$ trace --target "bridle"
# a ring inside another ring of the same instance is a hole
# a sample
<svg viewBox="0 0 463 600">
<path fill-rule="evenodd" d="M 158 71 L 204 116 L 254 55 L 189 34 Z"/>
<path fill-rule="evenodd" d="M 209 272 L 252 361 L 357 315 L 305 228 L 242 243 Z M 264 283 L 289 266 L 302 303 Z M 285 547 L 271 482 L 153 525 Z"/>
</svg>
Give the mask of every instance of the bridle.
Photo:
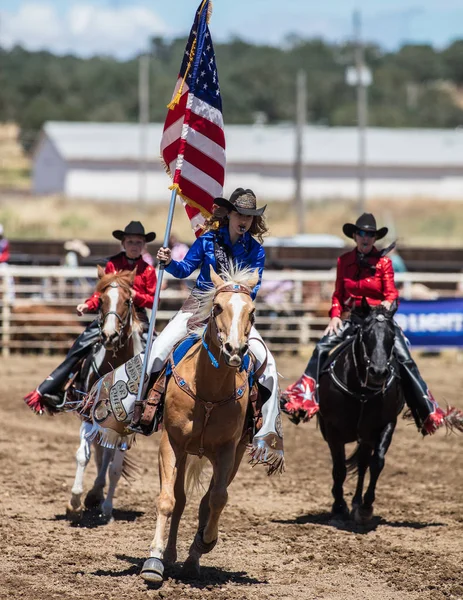
<svg viewBox="0 0 463 600">
<path fill-rule="evenodd" d="M 108 311 L 104 314 L 100 309 L 98 320 L 98 324 L 100 339 L 102 338 L 102 333 L 107 317 L 114 314 L 120 325 L 119 335 L 117 339 L 117 343 L 113 349 L 115 353 L 123 347 L 130 337 L 130 335 L 125 336 L 125 340 L 123 334 L 132 314 L 133 306 L 133 300 L 131 294 L 126 302 L 128 309 L 125 318 L 122 318 L 117 311 Z M 102 291 L 103 294 L 108 287 L 115 288 L 120 288 L 131 291 L 129 288 L 113 281 L 106 286 Z"/>
<path fill-rule="evenodd" d="M 373 327 L 374 323 L 373 322 L 366 327 L 360 326 L 358 333 L 357 338 L 352 345 L 352 354 L 355 367 L 358 373 L 359 371 L 359 367 L 356 355 L 355 348 L 356 343 L 358 343 L 361 353 L 361 357 L 362 363 L 365 369 L 365 378 L 361 385 L 362 389 L 377 393 L 384 393 L 386 389 L 390 386 L 395 376 L 395 371 L 392 362 L 394 348 L 394 344 L 392 344 L 391 350 L 388 358 L 386 364 L 389 377 L 386 377 L 381 387 L 368 385 L 369 373 L 371 366 L 371 360 L 369 357 L 363 337 L 364 333 Z M 374 316 L 374 321 L 382 322 L 386 321 L 388 319 L 384 314 L 380 313 Z"/>
<path fill-rule="evenodd" d="M 219 327 L 216 320 L 217 315 L 216 312 L 216 306 L 215 301 L 218 295 L 222 293 L 238 293 L 248 295 L 250 298 L 252 292 L 250 288 L 242 284 L 232 283 L 225 283 L 217 288 L 212 300 L 212 306 L 210 314 L 209 321 L 212 322 L 215 328 L 217 340 L 220 348 L 220 353 L 222 352 L 222 348 L 224 341 L 224 332 Z M 207 352 L 212 364 L 215 368 L 219 368 L 219 363 L 211 351 L 205 339 L 206 328 L 202 336 L 202 344 Z M 254 316 L 252 313 L 251 318 L 251 325 L 253 324 Z"/>
</svg>

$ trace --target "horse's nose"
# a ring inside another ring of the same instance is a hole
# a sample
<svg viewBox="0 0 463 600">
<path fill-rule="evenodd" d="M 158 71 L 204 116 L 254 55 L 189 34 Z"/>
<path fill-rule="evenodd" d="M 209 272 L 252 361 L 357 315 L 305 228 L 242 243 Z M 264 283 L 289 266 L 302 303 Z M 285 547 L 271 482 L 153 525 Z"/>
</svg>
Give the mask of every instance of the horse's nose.
<svg viewBox="0 0 463 600">
<path fill-rule="evenodd" d="M 373 376 L 378 379 L 384 379 L 387 377 L 388 373 L 388 369 L 387 367 L 383 368 L 379 368 L 372 365 L 371 369 Z"/>
</svg>

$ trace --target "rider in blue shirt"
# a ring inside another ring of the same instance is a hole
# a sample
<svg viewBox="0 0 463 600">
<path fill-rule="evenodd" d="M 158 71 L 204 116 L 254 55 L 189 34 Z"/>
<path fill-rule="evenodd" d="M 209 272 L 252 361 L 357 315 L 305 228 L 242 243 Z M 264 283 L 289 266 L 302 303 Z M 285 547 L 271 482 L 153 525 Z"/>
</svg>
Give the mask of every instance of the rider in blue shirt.
<svg viewBox="0 0 463 600">
<path fill-rule="evenodd" d="M 213 215 L 206 221 L 205 232 L 195 242 L 181 261 L 173 261 L 170 248 L 161 248 L 156 257 L 165 263 L 166 271 L 178 278 L 186 278 L 199 267 L 200 271 L 195 287 L 179 311 L 153 342 L 147 367 L 147 373 L 160 372 L 176 344 L 188 335 L 190 321 L 198 305 L 197 291 L 208 289 L 213 285 L 210 276 L 210 265 L 220 275 L 229 271 L 231 267 L 259 269 L 259 281 L 251 292 L 254 300 L 260 286 L 265 260 L 265 252 L 260 242 L 267 231 L 263 215 L 266 206 L 257 209 L 257 200 L 252 190 L 239 188 L 228 199 L 216 198 Z M 252 326 L 249 338 L 249 348 L 256 360 L 256 369 L 262 372 L 259 379 L 262 400 L 266 400 L 262 408 L 262 426 L 253 439 L 253 458 L 258 462 L 271 462 L 283 466 L 283 443 L 279 402 L 278 375 L 274 359 L 256 329 Z M 111 384 L 127 378 L 127 366 L 121 365 L 111 376 Z M 124 400 L 125 407 L 135 406 L 136 394 L 129 393 Z M 134 410 L 131 430 L 139 431 L 139 414 Z"/>
</svg>

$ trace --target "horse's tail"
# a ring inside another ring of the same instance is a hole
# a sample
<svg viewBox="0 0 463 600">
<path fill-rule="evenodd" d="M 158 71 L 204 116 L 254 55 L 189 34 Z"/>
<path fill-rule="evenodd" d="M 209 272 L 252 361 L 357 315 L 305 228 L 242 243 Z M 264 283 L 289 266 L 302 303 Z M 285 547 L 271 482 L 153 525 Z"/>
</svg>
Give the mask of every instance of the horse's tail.
<svg viewBox="0 0 463 600">
<path fill-rule="evenodd" d="M 360 444 L 357 444 L 357 446 L 352 454 L 347 458 L 346 459 L 345 464 L 347 468 L 347 471 L 349 474 L 356 475 L 358 471 L 358 463 Z"/>
<path fill-rule="evenodd" d="M 187 459 L 186 468 L 186 495 L 189 496 L 193 492 L 199 492 L 205 489 L 201 476 L 207 461 L 203 458 L 199 458 L 198 456 L 188 455 Z"/>
<path fill-rule="evenodd" d="M 131 485 L 141 474 L 141 468 L 137 460 L 136 460 L 125 450 L 123 459 L 122 470 L 122 475 L 127 482 Z"/>
</svg>

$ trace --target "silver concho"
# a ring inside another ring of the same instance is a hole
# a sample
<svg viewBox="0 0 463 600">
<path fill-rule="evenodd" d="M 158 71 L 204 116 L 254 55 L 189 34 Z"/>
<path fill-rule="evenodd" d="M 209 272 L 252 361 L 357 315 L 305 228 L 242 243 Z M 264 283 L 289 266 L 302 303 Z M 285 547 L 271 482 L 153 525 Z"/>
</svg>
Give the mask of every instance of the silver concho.
<svg viewBox="0 0 463 600">
<path fill-rule="evenodd" d="M 117 381 L 111 388 L 109 397 L 113 413 L 115 418 L 119 421 L 124 421 L 127 417 L 127 413 L 122 402 L 128 395 L 129 391 L 127 385 L 124 381 Z"/>
<path fill-rule="evenodd" d="M 94 409 L 93 413 L 93 417 L 96 422 L 99 423 L 103 421 L 107 418 L 110 413 L 110 409 L 107 405 L 106 400 L 105 400 L 98 402 Z"/>
<path fill-rule="evenodd" d="M 386 321 L 385 320 L 386 318 L 384 314 L 380 314 L 376 315 L 376 320 L 380 322 Z"/>
</svg>

